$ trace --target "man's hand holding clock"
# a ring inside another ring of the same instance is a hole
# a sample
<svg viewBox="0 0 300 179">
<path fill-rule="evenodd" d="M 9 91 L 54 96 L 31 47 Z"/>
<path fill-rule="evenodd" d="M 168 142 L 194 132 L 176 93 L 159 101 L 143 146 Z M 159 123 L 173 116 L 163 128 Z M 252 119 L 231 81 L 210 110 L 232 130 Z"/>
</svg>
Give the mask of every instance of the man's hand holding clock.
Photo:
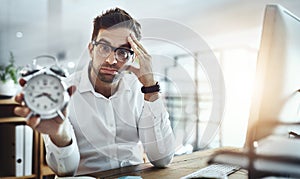
<svg viewBox="0 0 300 179">
<path fill-rule="evenodd" d="M 55 115 L 51 118 L 41 120 L 41 115 L 32 113 L 34 112 L 30 109 L 34 109 L 39 112 L 41 108 L 40 112 L 53 110 L 58 103 L 63 99 L 58 96 L 62 96 L 60 88 L 58 84 L 55 85 L 55 80 L 54 78 L 49 81 L 44 81 L 46 83 L 50 82 L 54 84 L 49 84 L 53 90 L 50 90 L 47 88 L 48 84 L 38 84 L 43 81 L 38 80 L 31 80 L 30 84 L 25 85 L 27 83 L 23 78 L 19 82 L 21 86 L 27 88 L 26 93 L 27 97 L 25 101 L 24 92 L 16 95 L 15 99 L 21 106 L 15 108 L 14 113 L 22 117 L 28 117 L 26 123 L 35 130 L 41 133 L 48 134 L 50 137 L 53 143 L 60 147 L 66 146 L 71 143 L 71 136 L 66 131 L 66 121 L 61 117 L 67 116 L 66 104 L 62 110 L 61 115 Z M 75 86 L 72 86 L 67 89 L 68 97 L 72 95 L 75 90 Z"/>
<path fill-rule="evenodd" d="M 26 118 L 27 124 L 35 130 L 41 133 L 48 134 L 54 144 L 60 147 L 67 146 L 72 142 L 70 134 L 68 134 L 66 118 L 67 114 L 67 105 L 70 98 L 76 87 L 72 86 L 67 88 L 63 80 L 66 76 L 64 71 L 59 67 L 57 59 L 55 57 L 48 55 L 41 55 L 34 58 L 32 65 L 23 69 L 21 73 L 23 78 L 18 81 L 23 88 L 23 92 L 19 94 L 15 97 L 15 101 L 21 105 L 14 109 L 15 114 Z M 50 67 L 41 67 L 36 64 L 38 60 L 42 60 L 40 59 L 45 58 L 54 60 L 55 64 Z"/>
</svg>

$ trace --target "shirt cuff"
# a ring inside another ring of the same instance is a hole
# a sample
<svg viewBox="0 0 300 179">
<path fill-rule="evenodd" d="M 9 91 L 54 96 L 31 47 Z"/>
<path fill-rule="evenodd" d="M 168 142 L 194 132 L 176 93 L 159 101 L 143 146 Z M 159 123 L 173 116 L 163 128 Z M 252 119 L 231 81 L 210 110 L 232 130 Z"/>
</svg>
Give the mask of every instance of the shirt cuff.
<svg viewBox="0 0 300 179">
<path fill-rule="evenodd" d="M 147 114 L 151 114 L 157 117 L 158 115 L 159 117 L 162 113 L 166 113 L 167 112 L 164 105 L 163 100 L 160 98 L 158 98 L 158 99 L 152 102 L 148 101 L 145 100 L 144 103 L 144 113 Z"/>
<path fill-rule="evenodd" d="M 56 158 L 66 158 L 70 156 L 73 152 L 77 146 L 76 143 L 76 139 L 75 141 L 73 135 L 72 138 L 72 143 L 70 145 L 63 147 L 59 147 L 54 144 L 51 140 L 49 136 L 50 135 L 43 134 L 43 137 L 45 142 L 45 146 L 47 149 L 47 151 L 53 153 L 54 156 L 56 156 Z"/>
<path fill-rule="evenodd" d="M 158 99 L 152 102 L 146 101 L 144 101 L 144 108 L 139 123 L 139 127 L 144 128 L 149 128 L 162 125 L 160 124 L 166 120 L 164 119 L 168 119 L 168 113 L 164 106 L 163 101 L 161 98 Z"/>
</svg>

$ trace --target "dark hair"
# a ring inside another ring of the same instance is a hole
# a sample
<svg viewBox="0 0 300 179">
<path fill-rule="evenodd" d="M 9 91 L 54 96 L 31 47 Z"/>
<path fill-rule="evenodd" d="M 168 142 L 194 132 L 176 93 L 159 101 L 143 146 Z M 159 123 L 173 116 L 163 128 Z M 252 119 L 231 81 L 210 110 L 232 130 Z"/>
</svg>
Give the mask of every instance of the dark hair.
<svg viewBox="0 0 300 179">
<path fill-rule="evenodd" d="M 91 40 L 96 40 L 98 34 L 100 30 L 100 29 L 104 29 L 121 27 L 125 27 L 130 29 L 134 32 L 137 39 L 140 40 L 141 38 L 141 25 L 134 19 L 125 11 L 119 8 L 114 8 L 109 10 L 108 10 L 95 18 L 93 24 L 94 22 L 94 26 Z"/>
</svg>

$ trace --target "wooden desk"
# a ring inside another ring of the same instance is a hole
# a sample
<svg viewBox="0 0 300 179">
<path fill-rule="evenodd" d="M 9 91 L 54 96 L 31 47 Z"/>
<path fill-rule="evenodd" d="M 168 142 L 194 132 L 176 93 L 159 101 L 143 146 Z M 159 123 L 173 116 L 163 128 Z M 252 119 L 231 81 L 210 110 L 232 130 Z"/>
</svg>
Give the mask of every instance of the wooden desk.
<svg viewBox="0 0 300 179">
<path fill-rule="evenodd" d="M 226 148 L 217 149 L 213 149 L 202 151 L 195 152 L 190 154 L 179 156 L 174 157 L 173 161 L 167 168 L 161 169 L 155 168 L 149 163 L 115 169 L 110 170 L 96 173 L 91 175 L 98 178 L 117 178 L 123 176 L 140 176 L 144 179 L 173 179 L 178 179 L 184 176 L 196 171 L 201 168 L 205 167 L 209 158 L 215 151 L 226 150 L 237 150 L 239 149 L 226 147 Z M 241 170 L 236 172 L 228 177 L 230 179 L 244 179 L 248 178 L 246 170 Z"/>
</svg>

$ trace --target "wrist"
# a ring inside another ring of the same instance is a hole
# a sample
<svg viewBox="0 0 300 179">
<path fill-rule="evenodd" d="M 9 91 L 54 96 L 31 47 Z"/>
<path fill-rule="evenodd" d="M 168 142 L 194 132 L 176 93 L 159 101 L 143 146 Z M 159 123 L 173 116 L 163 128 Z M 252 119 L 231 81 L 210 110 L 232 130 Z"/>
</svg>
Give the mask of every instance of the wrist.
<svg viewBox="0 0 300 179">
<path fill-rule="evenodd" d="M 158 92 L 154 92 L 152 93 L 148 93 L 144 94 L 144 100 L 151 102 L 153 102 L 159 98 L 159 93 Z"/>
<path fill-rule="evenodd" d="M 53 143 L 58 147 L 64 147 L 68 146 L 72 143 L 72 139 L 71 136 L 62 136 L 54 135 L 50 135 L 50 138 L 52 142 Z"/>
<path fill-rule="evenodd" d="M 157 81 L 154 85 L 148 86 L 144 86 L 141 88 L 141 92 L 145 94 L 151 93 L 155 93 L 160 91 L 160 86 L 158 82 Z"/>
<path fill-rule="evenodd" d="M 64 147 L 70 145 L 72 142 L 72 138 L 70 134 L 66 129 L 66 128 L 65 124 L 62 124 L 61 129 L 57 131 L 59 132 L 53 134 L 49 134 L 49 136 L 51 140 L 56 146 L 60 147 Z"/>
<path fill-rule="evenodd" d="M 148 86 L 152 86 L 156 84 L 156 81 L 155 81 L 153 76 L 152 73 L 150 73 L 146 75 L 142 75 L 139 79 L 143 86 L 148 87 Z"/>
<path fill-rule="evenodd" d="M 147 87 L 152 86 L 156 84 L 156 81 L 152 80 L 150 81 L 148 81 L 144 83 L 141 84 L 145 87 Z"/>
</svg>

